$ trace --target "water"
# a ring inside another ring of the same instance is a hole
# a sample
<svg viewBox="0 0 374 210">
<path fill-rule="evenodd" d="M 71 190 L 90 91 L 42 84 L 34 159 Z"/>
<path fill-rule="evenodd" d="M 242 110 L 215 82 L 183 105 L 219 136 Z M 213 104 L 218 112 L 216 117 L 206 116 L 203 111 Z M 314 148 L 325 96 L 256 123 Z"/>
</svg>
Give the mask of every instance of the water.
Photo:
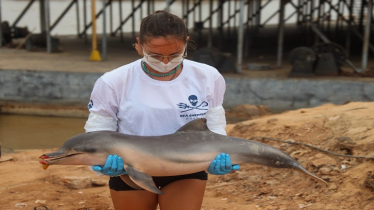
<svg viewBox="0 0 374 210">
<path fill-rule="evenodd" d="M 12 115 L 0 114 L 0 143 L 5 151 L 9 149 L 15 150 L 38 149 L 46 149 L 59 147 L 68 139 L 78 134 L 85 132 L 83 128 L 87 119 L 83 118 L 55 117 L 36 116 L 24 115 Z M 227 117 L 227 123 L 235 123 L 248 119 L 242 119 L 230 117 Z"/>
<path fill-rule="evenodd" d="M 87 119 L 83 118 L 50 117 L 21 115 L 8 115 L 0 114 L 0 142 L 3 148 L 10 148 L 15 150 L 34 149 L 39 149 L 60 147 L 66 140 L 77 134 L 85 132 L 83 128 Z"/>
<path fill-rule="evenodd" d="M 52 35 L 68 35 L 77 34 L 76 9 L 74 5 L 65 16 L 53 30 L 51 31 Z M 29 1 L 1 0 L 2 13 L 2 20 L 13 24 L 16 19 L 24 8 L 25 8 Z M 29 30 L 35 33 L 40 33 L 39 8 L 39 2 L 35 1 L 29 10 L 16 26 L 22 27 L 27 26 Z M 51 26 L 55 21 L 70 3 L 72 0 L 61 0 L 57 1 L 50 1 L 50 14 Z M 277 11 L 279 7 L 279 1 L 272 1 L 262 10 L 261 19 L 262 22 L 266 21 L 269 17 Z M 118 1 L 113 1 L 113 30 L 119 26 L 120 19 Z M 147 8 L 145 4 L 143 5 L 142 12 L 139 9 L 135 14 L 135 30 L 139 29 L 141 20 L 147 13 Z M 123 12 L 123 20 L 129 14 L 131 13 L 131 1 L 127 1 L 123 0 L 122 6 Z M 182 6 L 181 1 L 177 1 L 170 6 L 170 11 L 175 14 L 182 14 Z M 202 8 L 202 20 L 204 20 L 208 17 L 209 11 L 209 1 L 203 1 Z M 83 1 L 79 1 L 80 17 L 80 30 L 83 30 Z M 165 1 L 156 1 L 155 6 L 155 10 L 165 9 L 166 5 Z M 91 22 L 91 1 L 87 0 L 87 22 Z M 123 32 L 131 32 L 132 28 L 131 19 L 123 27 Z M 289 4 L 286 7 L 285 17 L 287 17 L 296 10 Z M 100 16 L 97 21 L 97 32 L 102 34 L 102 16 Z M 267 24 L 278 24 L 278 15 L 275 15 Z M 224 5 L 224 20 L 226 20 L 229 15 L 227 11 L 228 6 L 226 2 Z M 231 1 L 231 14 L 240 7 L 238 2 L 236 5 L 235 9 L 233 1 Z M 102 1 L 98 0 L 96 2 L 96 11 L 100 11 L 102 7 Z M 109 8 L 107 8 L 107 27 L 106 31 L 110 32 L 109 15 Z M 217 26 L 218 13 L 213 16 L 213 27 Z M 193 15 L 190 15 L 189 24 L 189 28 L 193 28 Z M 294 16 L 288 20 L 287 23 L 296 22 L 296 16 Z M 214 1 L 213 9 L 217 8 L 218 1 Z M 197 9 L 196 16 L 197 18 L 200 12 Z M 231 25 L 234 25 L 234 21 L 232 18 Z M 203 26 L 208 27 L 208 22 Z M 135 5 L 138 5 L 138 1 L 135 1 Z M 192 7 L 193 0 L 191 3 L 190 7 Z M 264 0 L 262 4 L 267 3 Z M 247 9 L 244 12 L 246 16 Z M 297 4 L 297 0 L 293 1 Z M 87 33 L 91 33 L 90 29 Z M 236 24 L 238 21 L 237 17 Z"/>
</svg>

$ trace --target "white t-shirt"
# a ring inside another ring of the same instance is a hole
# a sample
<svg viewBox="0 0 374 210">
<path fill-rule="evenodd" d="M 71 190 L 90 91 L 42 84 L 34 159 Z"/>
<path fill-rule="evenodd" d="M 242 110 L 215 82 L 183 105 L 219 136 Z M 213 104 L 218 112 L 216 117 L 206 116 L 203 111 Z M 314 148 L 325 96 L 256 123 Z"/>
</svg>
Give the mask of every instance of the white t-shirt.
<svg viewBox="0 0 374 210">
<path fill-rule="evenodd" d="M 111 117 L 117 120 L 118 128 L 118 132 L 133 135 L 150 136 L 172 134 L 182 126 L 193 119 L 200 118 L 204 118 L 208 110 L 222 105 L 226 86 L 224 79 L 217 69 L 207 65 L 188 60 L 183 60 L 183 69 L 180 75 L 172 81 L 159 81 L 151 78 L 141 69 L 141 59 L 118 68 L 105 74 L 98 79 L 95 84 L 92 92 L 89 107 L 90 112 L 94 113 L 107 117 Z"/>
</svg>

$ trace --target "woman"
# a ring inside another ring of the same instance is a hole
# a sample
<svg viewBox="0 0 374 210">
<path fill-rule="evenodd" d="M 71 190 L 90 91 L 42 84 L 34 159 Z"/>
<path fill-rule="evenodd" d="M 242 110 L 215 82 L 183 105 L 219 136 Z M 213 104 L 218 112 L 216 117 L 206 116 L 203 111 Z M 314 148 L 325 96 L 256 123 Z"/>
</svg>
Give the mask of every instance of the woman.
<svg viewBox="0 0 374 210">
<path fill-rule="evenodd" d="M 211 131 L 225 135 L 225 114 L 222 106 L 225 89 L 225 82 L 223 78 L 215 68 L 202 64 L 184 59 L 187 55 L 188 30 L 181 18 L 164 11 L 157 11 L 142 20 L 140 31 L 140 35 L 137 39 L 138 50 L 145 57 L 107 73 L 97 80 L 93 89 L 89 106 L 90 114 L 85 126 L 86 132 L 98 130 L 111 130 L 127 134 L 145 136 L 151 136 L 171 134 L 191 120 L 206 116 L 208 127 Z M 162 210 L 175 209 L 200 209 L 202 202 L 207 180 L 207 175 L 205 171 L 180 176 L 166 177 L 153 177 L 155 183 L 165 194 L 159 195 L 143 190 L 136 190 L 127 185 L 118 176 L 127 173 L 123 168 L 123 162 L 121 158 L 115 155 L 109 155 L 105 166 L 94 166 L 94 170 L 102 173 L 111 176 L 109 183 L 111 196 L 115 209 L 155 210 L 158 204 Z M 240 169 L 238 165 L 231 166 L 231 159 L 226 153 L 217 156 L 208 169 L 208 173 L 219 175 L 228 173 L 232 170 Z"/>
</svg>

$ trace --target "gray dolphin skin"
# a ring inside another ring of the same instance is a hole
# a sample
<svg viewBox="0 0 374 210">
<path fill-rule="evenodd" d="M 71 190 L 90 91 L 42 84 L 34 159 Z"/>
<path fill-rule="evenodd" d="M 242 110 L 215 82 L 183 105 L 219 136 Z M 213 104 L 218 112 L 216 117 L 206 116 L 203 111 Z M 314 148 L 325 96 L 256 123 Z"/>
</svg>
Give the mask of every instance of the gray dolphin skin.
<svg viewBox="0 0 374 210">
<path fill-rule="evenodd" d="M 157 194 L 162 194 L 162 192 L 154 183 L 151 176 L 171 176 L 194 173 L 200 171 L 207 170 L 211 163 L 218 154 L 225 153 L 230 155 L 233 164 L 251 163 L 276 168 L 288 168 L 298 170 L 318 180 L 327 184 L 324 180 L 311 173 L 301 166 L 298 162 L 282 151 L 273 147 L 259 142 L 217 134 L 208 130 L 206 123 L 206 119 L 203 118 L 192 121 L 183 126 L 173 134 L 160 136 L 138 136 L 122 134 L 114 131 L 98 131 L 85 133 L 77 135 L 66 141 L 58 151 L 40 156 L 39 161 L 45 170 L 50 165 L 58 164 L 63 165 L 104 165 L 108 154 L 116 154 L 122 158 L 125 166 L 124 167 L 128 174 L 120 177 L 128 184 L 138 189 L 144 189 Z"/>
</svg>

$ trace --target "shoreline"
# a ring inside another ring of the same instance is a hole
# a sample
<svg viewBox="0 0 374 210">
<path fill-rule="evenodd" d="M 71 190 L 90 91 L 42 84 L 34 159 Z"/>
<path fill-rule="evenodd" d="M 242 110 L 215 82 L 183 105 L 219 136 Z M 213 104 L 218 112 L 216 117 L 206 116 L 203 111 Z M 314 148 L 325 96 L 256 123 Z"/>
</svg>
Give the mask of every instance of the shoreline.
<svg viewBox="0 0 374 210">
<path fill-rule="evenodd" d="M 374 165 L 373 161 L 341 157 L 323 153 L 314 149 L 272 141 L 257 139 L 263 143 L 279 148 L 302 164 L 307 170 L 328 181 L 328 188 L 303 174 L 287 169 L 283 170 L 251 164 L 241 164 L 240 170 L 223 176 L 209 176 L 203 202 L 202 209 L 211 210 L 234 209 L 238 210 L 259 209 L 275 209 L 279 210 L 296 209 L 303 207 L 314 209 L 354 209 L 371 210 L 374 185 L 374 176 L 370 170 Z M 266 116 L 256 119 L 235 124 L 228 135 L 246 139 L 250 139 L 256 136 L 265 136 L 313 145 L 339 153 L 366 156 L 373 156 L 372 150 L 374 130 L 373 119 L 367 114 L 373 111 L 373 102 L 353 102 L 345 105 L 324 105 L 320 107 L 291 111 L 275 115 Z M 102 176 L 98 177 L 85 166 L 77 165 L 65 165 L 56 166 L 43 170 L 38 160 L 38 156 L 55 149 L 35 149 L 9 154 L 14 157 L 11 161 L 0 162 L 1 196 L 0 209 L 13 209 L 21 203 L 27 209 L 43 205 L 51 209 L 77 209 L 82 208 L 113 209 L 107 184 L 100 186 L 87 185 L 78 189 L 71 189 L 69 180 L 95 180 L 100 179 L 106 184 L 108 177 Z M 23 173 L 12 173 L 21 169 Z"/>
</svg>

